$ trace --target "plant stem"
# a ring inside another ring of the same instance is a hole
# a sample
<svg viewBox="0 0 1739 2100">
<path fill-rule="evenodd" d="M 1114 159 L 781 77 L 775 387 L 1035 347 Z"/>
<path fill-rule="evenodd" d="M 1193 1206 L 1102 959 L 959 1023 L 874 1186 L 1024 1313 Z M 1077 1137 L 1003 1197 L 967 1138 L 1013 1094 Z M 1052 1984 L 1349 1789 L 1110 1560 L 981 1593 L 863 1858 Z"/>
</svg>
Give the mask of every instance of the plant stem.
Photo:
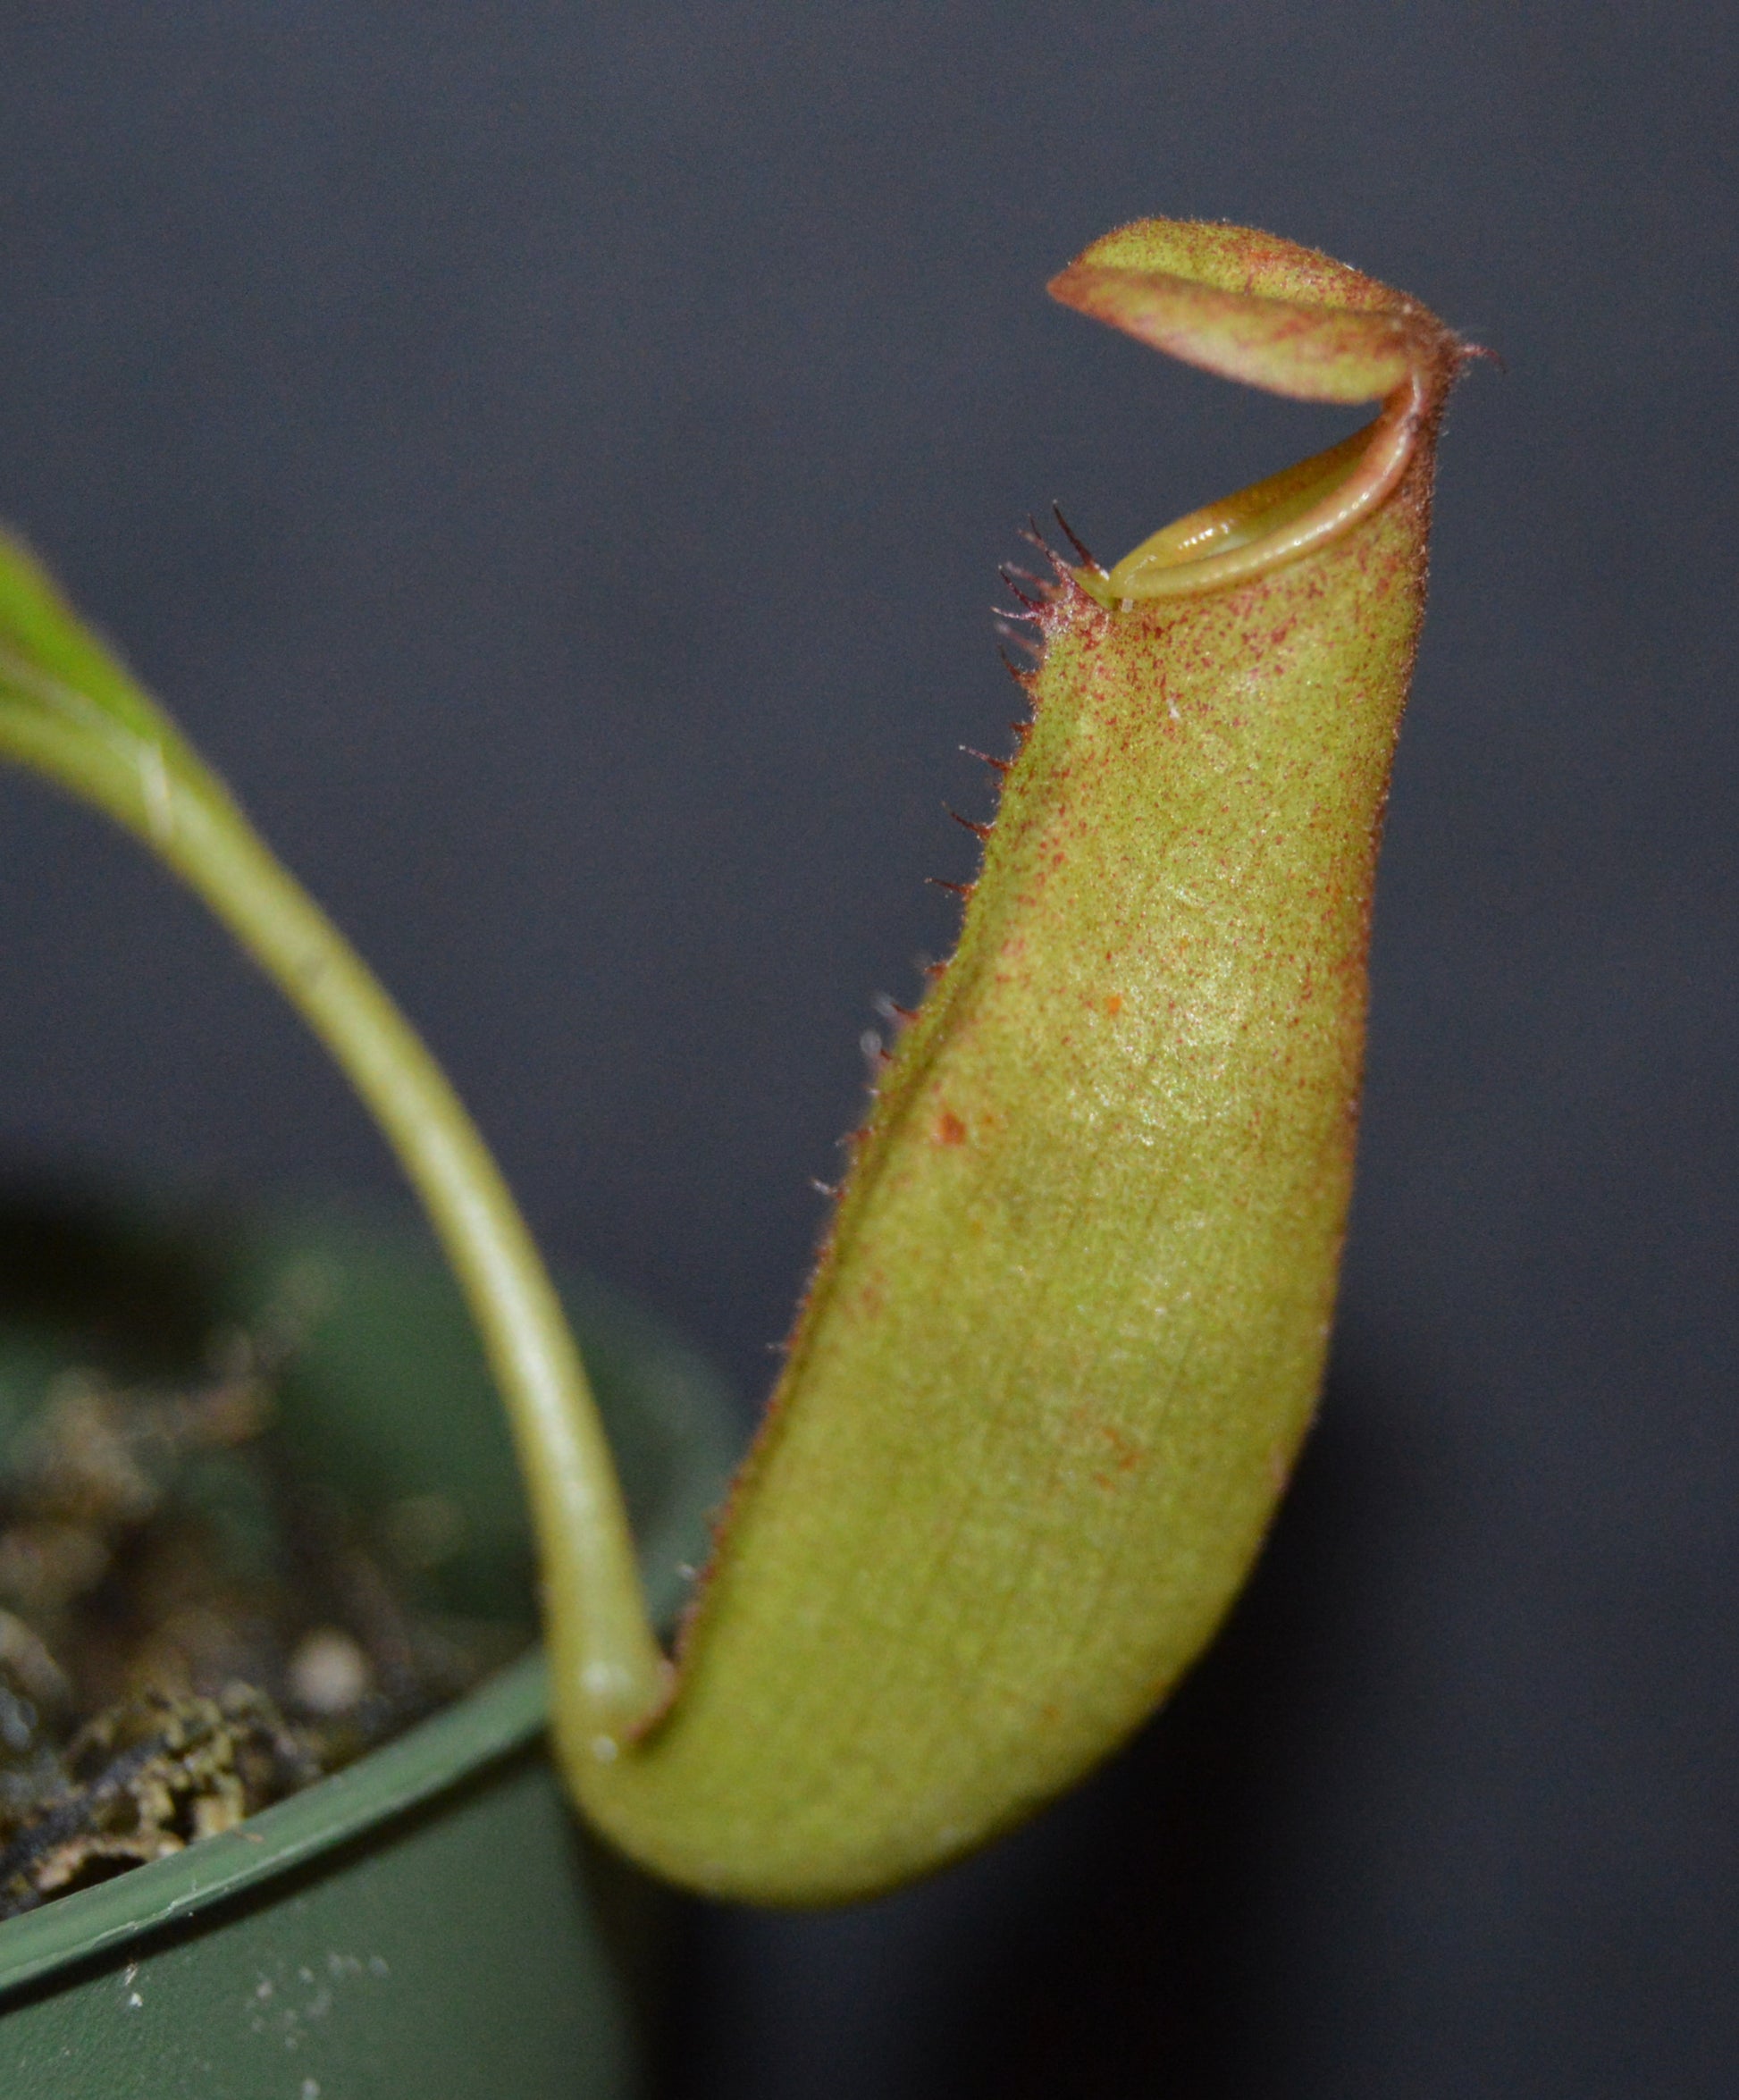
<svg viewBox="0 0 1739 2100">
<path fill-rule="evenodd" d="M 43 716 L 4 726 L 10 752 L 101 806 L 135 832 L 202 897 L 300 1012 L 344 1071 L 389 1139 L 431 1220 L 467 1299 L 508 1411 L 529 1491 L 539 1546 L 552 1668 L 568 1713 L 578 1715 L 592 1756 L 607 1759 L 666 1703 L 673 1675 L 646 1617 L 625 1507 L 604 1432 L 559 1301 L 522 1216 L 469 1114 L 416 1032 L 335 926 L 267 847 L 221 783 L 186 750 L 124 735 L 93 734 L 87 723 Z"/>
</svg>

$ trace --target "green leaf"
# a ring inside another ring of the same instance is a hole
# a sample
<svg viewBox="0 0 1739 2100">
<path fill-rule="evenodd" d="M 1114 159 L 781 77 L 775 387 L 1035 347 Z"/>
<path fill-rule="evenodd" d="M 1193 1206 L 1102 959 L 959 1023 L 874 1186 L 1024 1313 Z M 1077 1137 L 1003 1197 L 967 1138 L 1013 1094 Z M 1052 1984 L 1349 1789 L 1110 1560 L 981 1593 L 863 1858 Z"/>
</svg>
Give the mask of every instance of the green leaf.
<svg viewBox="0 0 1739 2100">
<path fill-rule="evenodd" d="M 1026 684 L 1033 704 L 956 950 L 879 1083 L 768 1423 L 735 1494 L 666 1720 L 614 1763 L 589 1762 L 567 1728 L 573 1781 L 594 1820 L 659 1870 L 725 1896 L 827 1903 L 886 1887 L 978 1844 L 1078 1777 L 1138 1725 L 1212 1634 L 1252 1562 L 1311 1414 L 1323 1367 L 1350 1184 L 1374 867 L 1390 761 L 1422 611 L 1433 434 L 1454 357 L 1449 332 L 1398 294 L 1267 235 L 1152 221 L 1103 242 L 1058 281 L 1062 294 L 1210 367 L 1327 399 L 1395 391 L 1372 431 L 1214 510 L 1158 553 L 1155 594 L 1060 567 L 1035 615 L 1043 659 Z"/>
<path fill-rule="evenodd" d="M 120 820 L 155 839 L 172 820 L 171 776 L 207 794 L 223 794 L 165 716 L 111 651 L 78 619 L 43 567 L 20 541 L 0 532 L 0 753 L 43 772 L 108 809 Z"/>
</svg>

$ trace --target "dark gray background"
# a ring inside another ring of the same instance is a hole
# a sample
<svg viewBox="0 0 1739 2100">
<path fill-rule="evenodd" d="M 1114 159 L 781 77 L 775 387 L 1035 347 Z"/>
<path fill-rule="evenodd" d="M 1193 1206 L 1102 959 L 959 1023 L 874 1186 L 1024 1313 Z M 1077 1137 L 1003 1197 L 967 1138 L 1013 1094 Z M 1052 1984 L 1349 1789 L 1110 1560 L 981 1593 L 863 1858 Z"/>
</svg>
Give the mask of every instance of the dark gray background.
<svg viewBox="0 0 1739 2100">
<path fill-rule="evenodd" d="M 1323 1432 L 1251 1604 L 1168 1722 L 1094 1788 L 1006 1851 L 891 1904 L 819 1922 L 703 1920 L 674 2077 L 685 2095 L 1178 2094 L 1726 2096 L 1739 2087 L 1739 1516 L 1735 1385 L 1734 836 L 1734 30 L 1716 5 L 995 5 L 97 4 L 0 3 L 0 500 L 128 650 L 430 1033 L 551 1246 L 643 1291 L 760 1389 L 812 1239 L 878 990 L 905 998 L 953 921 L 921 877 L 970 869 L 942 801 L 985 807 L 961 742 L 1000 749 L 1009 710 L 985 610 L 1023 517 L 1057 496 L 1102 552 L 1328 440 L 1329 420 L 1171 368 L 1043 298 L 1044 278 L 1110 224 L 1150 210 L 1247 220 L 1317 244 L 1416 292 L 1508 361 L 1474 371 L 1447 431 L 1432 609 L 1393 801 L 1379 917 L 1371 1076 L 1342 1357 Z M 0 1157 L 221 1186 L 391 1190 L 391 1166 L 322 1060 L 189 905 L 92 819 L 14 779 L 0 782 Z"/>
</svg>

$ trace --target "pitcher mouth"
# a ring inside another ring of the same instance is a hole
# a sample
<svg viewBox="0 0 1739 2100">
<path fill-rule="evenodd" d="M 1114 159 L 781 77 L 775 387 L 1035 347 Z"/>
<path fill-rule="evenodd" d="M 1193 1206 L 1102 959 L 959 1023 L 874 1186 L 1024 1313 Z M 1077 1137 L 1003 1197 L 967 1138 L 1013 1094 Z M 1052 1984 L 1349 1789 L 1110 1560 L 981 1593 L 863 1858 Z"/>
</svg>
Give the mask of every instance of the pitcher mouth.
<svg viewBox="0 0 1739 2100">
<path fill-rule="evenodd" d="M 1336 445 L 1160 528 L 1106 572 L 1088 567 L 1074 572 L 1083 590 L 1108 609 L 1155 600 L 1197 594 L 1244 581 L 1304 555 L 1343 533 L 1378 507 L 1400 482 L 1430 407 L 1431 392 L 1424 374 L 1415 371 L 1389 396 L 1378 418 Z"/>
</svg>

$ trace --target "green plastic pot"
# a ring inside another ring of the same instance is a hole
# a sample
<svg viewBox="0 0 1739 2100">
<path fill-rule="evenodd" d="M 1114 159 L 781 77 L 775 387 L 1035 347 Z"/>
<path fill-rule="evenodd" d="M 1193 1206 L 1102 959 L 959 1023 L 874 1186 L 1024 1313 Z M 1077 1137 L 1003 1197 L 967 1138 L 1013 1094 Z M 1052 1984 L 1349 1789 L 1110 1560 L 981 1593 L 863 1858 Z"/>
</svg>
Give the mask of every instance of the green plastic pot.
<svg viewBox="0 0 1739 2100">
<path fill-rule="evenodd" d="M 651 1894 L 592 1854 L 568 1814 L 543 1747 L 543 1665 L 534 1652 L 458 1703 L 360 1762 L 224 1835 L 0 1926 L 0 2094 L 46 2100 L 615 2100 L 638 2090 L 634 1977 Z M 508 1441 L 463 1308 L 438 1264 L 416 1239 L 325 1222 L 214 1243 L 211 1233 L 105 1223 L 27 1206 L 0 1218 L 0 1436 L 60 1365 L 100 1355 L 127 1372 L 168 1367 L 221 1317 L 248 1317 L 286 1292 L 323 1306 L 282 1393 L 282 1421 L 307 1470 L 365 1508 L 406 1495 L 441 1495 L 464 1512 L 465 1546 L 442 1573 L 442 1604 L 532 1622 L 530 1552 Z M 592 1284 L 565 1289 L 622 1466 L 650 1591 L 667 1617 L 675 1609 L 735 1452 L 729 1398 L 703 1364 L 646 1319 Z"/>
</svg>

